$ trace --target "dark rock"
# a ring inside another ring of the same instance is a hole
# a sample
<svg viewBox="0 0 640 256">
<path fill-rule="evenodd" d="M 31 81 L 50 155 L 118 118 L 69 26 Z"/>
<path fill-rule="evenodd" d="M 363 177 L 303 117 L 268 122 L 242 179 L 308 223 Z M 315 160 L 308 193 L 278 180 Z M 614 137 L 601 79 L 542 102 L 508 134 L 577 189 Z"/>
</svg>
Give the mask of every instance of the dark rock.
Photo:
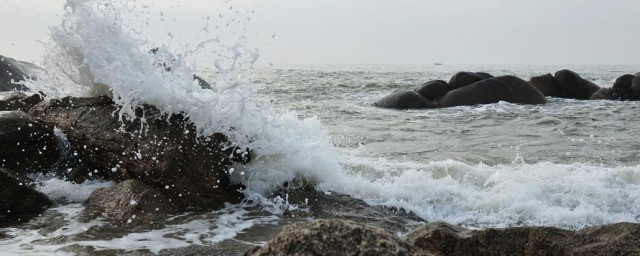
<svg viewBox="0 0 640 256">
<path fill-rule="evenodd" d="M 250 157 L 249 152 L 232 147 L 223 134 L 218 133 L 208 137 L 197 137 L 195 127 L 181 115 L 175 114 L 170 117 L 161 114 L 156 108 L 149 106 L 137 109 L 138 117 L 120 122 L 117 115 L 118 109 L 108 97 L 86 98 L 67 98 L 44 101 L 30 110 L 34 115 L 49 123 L 54 124 L 65 133 L 74 154 L 81 160 L 82 166 L 70 179 L 79 181 L 90 176 L 88 172 L 104 176 L 116 181 L 135 179 L 162 191 L 179 207 L 210 208 L 222 207 L 225 202 L 238 202 L 243 196 L 237 191 L 238 187 L 230 184 L 227 170 L 232 161 L 246 163 Z M 145 123 L 141 124 L 141 116 L 145 116 Z"/>
<path fill-rule="evenodd" d="M 544 96 L 558 97 L 560 96 L 560 92 L 559 92 L 557 83 L 553 75 L 549 74 L 545 74 L 545 75 L 530 77 L 529 83 L 536 87 L 536 88 L 542 92 Z"/>
<path fill-rule="evenodd" d="M 640 223 L 624 223 L 618 223 L 598 226 L 584 229 L 577 232 L 579 238 L 576 244 L 569 249 L 571 255 L 640 255 Z"/>
<path fill-rule="evenodd" d="M 4 111 L 19 110 L 26 112 L 28 112 L 30 108 L 34 106 L 38 103 L 42 101 L 42 97 L 38 94 L 34 94 L 29 96 L 21 92 L 13 91 L 8 92 L 0 92 L 0 111 Z"/>
<path fill-rule="evenodd" d="M 569 70 L 561 70 L 555 73 L 555 79 L 557 83 L 559 92 L 559 97 L 565 98 L 576 99 L 582 99 L 580 100 L 588 99 L 597 91 L 601 88 L 590 81 L 584 79 L 574 72 Z"/>
<path fill-rule="evenodd" d="M 304 219 L 310 218 L 315 219 L 331 219 L 335 218 L 362 223 L 384 229 L 390 232 L 395 233 L 400 232 L 405 233 L 422 224 L 422 220 L 414 214 L 399 210 L 380 206 L 372 206 L 361 200 L 342 194 L 334 192 L 322 192 L 317 190 L 310 186 L 280 192 L 279 196 L 287 199 L 289 203 L 299 205 L 303 210 L 298 210 L 284 213 L 285 217 Z"/>
<path fill-rule="evenodd" d="M 635 78 L 637 76 L 630 74 L 626 74 L 617 78 L 615 82 L 611 88 L 612 94 L 612 99 L 619 100 L 629 100 L 634 98 L 631 88 L 632 86 L 632 82 Z"/>
<path fill-rule="evenodd" d="M 95 189 L 85 201 L 86 208 L 83 214 L 86 217 L 95 217 L 105 215 L 115 225 L 131 224 L 136 226 L 140 225 L 151 224 L 155 221 L 163 219 L 170 215 L 178 212 L 176 207 L 167 196 L 163 194 L 160 190 L 152 188 L 141 182 L 136 180 L 126 180 L 112 187 L 101 188 Z"/>
<path fill-rule="evenodd" d="M 640 224 L 623 223 L 607 225 L 587 229 L 577 232 L 550 227 L 520 227 L 501 229 L 470 230 L 444 223 L 430 223 L 405 235 L 405 240 L 411 244 L 427 252 L 437 255 L 637 255 L 640 251 Z"/>
<path fill-rule="evenodd" d="M 177 248 L 167 249 L 160 250 L 158 254 L 156 254 L 149 252 L 144 252 L 140 251 L 128 252 L 117 255 L 119 256 L 174 256 L 178 255 L 183 256 L 204 256 L 227 255 L 237 255 L 235 254 L 231 254 L 228 252 L 218 248 L 214 248 L 217 246 L 189 245 L 191 246 L 181 248 Z M 243 252 L 237 253 L 239 254 Z"/>
<path fill-rule="evenodd" d="M 0 111 L 0 167 L 11 169 L 20 173 L 31 172 L 47 172 L 51 166 L 55 163 L 59 156 L 57 148 L 57 143 L 54 134 L 53 127 L 44 123 L 34 119 L 27 113 L 20 111 Z"/>
<path fill-rule="evenodd" d="M 636 78 L 633 79 L 632 82 L 631 88 L 632 94 L 635 100 L 640 100 L 640 76 L 637 75 Z"/>
<path fill-rule="evenodd" d="M 391 94 L 386 96 L 379 100 L 374 103 L 375 106 L 386 108 L 401 109 L 409 109 L 432 108 L 436 108 L 435 104 L 415 91 L 396 91 Z"/>
<path fill-rule="evenodd" d="M 601 88 L 601 89 L 595 92 L 590 98 L 590 100 L 611 100 L 613 99 L 612 90 L 608 88 Z"/>
<path fill-rule="evenodd" d="M 21 66 L 17 60 L 0 55 L 0 91 L 24 90 L 28 89 L 23 85 L 15 84 L 15 82 L 23 81 L 30 76 Z"/>
<path fill-rule="evenodd" d="M 282 232 L 262 247 L 257 247 L 245 253 L 245 255 L 418 255 L 422 253 L 420 250 L 412 246 L 393 235 L 381 229 L 349 221 L 334 219 L 324 219 L 311 222 L 298 222 L 285 227 Z"/>
<path fill-rule="evenodd" d="M 42 212 L 48 207 L 52 205 L 52 203 L 47 197 L 47 196 L 38 191 L 31 185 L 32 181 L 17 175 L 13 172 L 5 169 L 0 168 L 0 227 L 12 224 L 12 223 L 25 221 L 34 216 Z"/>
<path fill-rule="evenodd" d="M 472 84 L 476 82 L 491 78 L 489 74 L 485 73 L 477 73 L 471 72 L 464 71 L 456 73 L 452 76 L 449 82 L 449 87 L 453 90 Z"/>
<path fill-rule="evenodd" d="M 423 84 L 414 90 L 424 97 L 432 101 L 434 101 L 438 99 L 447 93 L 450 89 L 449 85 L 445 81 L 439 80 L 433 80 L 435 81 L 430 81 Z"/>
<path fill-rule="evenodd" d="M 204 89 L 212 89 L 213 87 L 205 80 L 199 76 L 198 76 L 194 74 L 193 77 L 195 81 L 197 81 L 199 86 Z"/>
<path fill-rule="evenodd" d="M 488 73 L 484 72 L 475 72 L 476 74 L 480 76 L 484 79 L 486 79 L 493 78 L 494 76 Z"/>
<path fill-rule="evenodd" d="M 440 107 L 449 107 L 465 105 L 488 104 L 503 101 L 522 104 L 541 104 L 546 103 L 546 99 L 542 93 L 532 85 L 521 79 L 514 76 L 502 76 L 483 80 L 451 91 L 441 98 L 440 103 Z"/>
</svg>

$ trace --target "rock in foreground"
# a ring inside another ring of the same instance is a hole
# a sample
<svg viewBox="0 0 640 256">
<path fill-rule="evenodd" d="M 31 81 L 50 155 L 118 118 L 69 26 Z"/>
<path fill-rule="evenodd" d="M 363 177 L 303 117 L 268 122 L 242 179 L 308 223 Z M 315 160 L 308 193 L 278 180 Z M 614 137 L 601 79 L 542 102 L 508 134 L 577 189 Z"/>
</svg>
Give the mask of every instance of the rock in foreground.
<svg viewBox="0 0 640 256">
<path fill-rule="evenodd" d="M 65 133 L 70 145 L 69 153 L 73 158 L 77 158 L 76 165 L 66 169 L 71 180 L 81 181 L 92 176 L 103 176 L 117 182 L 132 179 L 138 180 L 165 193 L 179 208 L 221 208 L 225 202 L 238 202 L 243 196 L 230 183 L 227 170 L 232 161 L 248 161 L 248 153 L 231 146 L 224 135 L 218 134 L 208 137 L 198 137 L 194 126 L 181 115 L 165 116 L 150 105 L 137 109 L 137 116 L 132 120 L 121 122 L 118 116 L 118 108 L 108 97 L 86 98 L 73 98 L 69 97 L 42 102 L 35 106 L 30 112 L 47 123 L 56 125 Z"/>
<path fill-rule="evenodd" d="M 10 91 L 12 92 L 0 92 L 0 111 L 4 111 L 19 110 L 26 112 L 38 103 L 42 101 L 42 97 L 38 94 L 34 94 L 29 96 L 21 92 Z"/>
<path fill-rule="evenodd" d="M 292 224 L 284 228 L 282 232 L 263 246 L 254 248 L 245 254 L 253 256 L 260 255 L 420 255 L 420 250 L 401 240 L 397 237 L 381 229 L 349 221 L 334 219 L 324 219 L 311 222 L 300 222 Z"/>
<path fill-rule="evenodd" d="M 39 214 L 53 203 L 43 194 L 33 188 L 30 181 L 14 174 L 10 171 L 0 168 L 0 227 L 7 225 L 7 221 L 23 221 L 34 215 Z"/>
<path fill-rule="evenodd" d="M 52 165 L 57 161 L 59 154 L 57 147 L 57 143 L 52 126 L 36 120 L 26 113 L 21 111 L 0 111 L 0 167 L 8 168 L 19 173 L 34 172 L 47 172 Z"/>
<path fill-rule="evenodd" d="M 150 224 L 156 221 L 167 217 L 168 215 L 178 213 L 177 208 L 168 197 L 158 190 L 150 187 L 139 181 L 135 180 L 128 180 L 111 187 L 95 189 L 85 201 L 86 208 L 84 213 L 85 217 L 96 217 L 104 214 L 113 223 L 117 225 L 130 224 L 135 225 L 146 224 Z"/>
<path fill-rule="evenodd" d="M 444 223 L 430 223 L 409 233 L 405 236 L 406 241 L 417 247 L 436 255 L 640 255 L 640 224 L 620 223 L 600 226 L 581 230 L 577 232 L 549 227 L 521 227 L 501 229 L 470 230 Z"/>
</svg>

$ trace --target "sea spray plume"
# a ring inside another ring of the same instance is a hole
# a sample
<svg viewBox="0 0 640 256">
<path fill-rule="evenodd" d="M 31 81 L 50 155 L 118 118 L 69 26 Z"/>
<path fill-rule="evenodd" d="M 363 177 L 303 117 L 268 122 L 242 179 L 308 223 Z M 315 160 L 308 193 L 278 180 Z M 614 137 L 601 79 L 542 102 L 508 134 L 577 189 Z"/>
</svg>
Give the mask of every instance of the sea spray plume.
<svg viewBox="0 0 640 256">
<path fill-rule="evenodd" d="M 215 63 L 218 73 L 214 90 L 204 90 L 192 79 L 193 69 L 186 64 L 183 55 L 175 54 L 170 73 L 156 66 L 158 56 L 148 52 L 145 41 L 134 37 L 126 32 L 122 16 L 127 13 L 127 3 L 120 2 L 67 0 L 65 7 L 66 13 L 61 26 L 51 28 L 52 42 L 51 53 L 47 62 L 51 67 L 65 72 L 55 72 L 51 81 L 63 88 L 53 89 L 52 97 L 78 92 L 67 90 L 83 90 L 96 84 L 106 85 L 112 94 L 113 101 L 120 106 L 119 115 L 121 121 L 134 116 L 134 109 L 143 104 L 150 104 L 167 114 L 183 113 L 196 126 L 199 135 L 207 136 L 217 132 L 225 133 L 237 146 L 251 148 L 255 154 L 255 162 L 234 173 L 234 179 L 247 185 L 246 195 L 263 195 L 276 189 L 285 182 L 298 178 L 316 183 L 328 189 L 337 189 L 347 181 L 339 163 L 340 156 L 333 147 L 328 132 L 316 118 L 300 119 L 295 112 L 279 113 L 267 105 L 259 106 L 254 102 L 255 88 L 250 78 L 242 72 L 257 60 L 258 54 L 240 43 L 221 53 Z M 66 83 L 56 83 L 65 79 Z"/>
</svg>

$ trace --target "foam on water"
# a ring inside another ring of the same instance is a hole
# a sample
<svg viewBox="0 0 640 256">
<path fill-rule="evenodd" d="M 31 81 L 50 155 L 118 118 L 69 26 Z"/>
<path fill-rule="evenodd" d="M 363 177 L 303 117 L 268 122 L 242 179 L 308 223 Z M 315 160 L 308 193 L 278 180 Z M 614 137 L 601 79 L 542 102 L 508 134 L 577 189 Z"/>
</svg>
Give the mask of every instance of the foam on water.
<svg viewBox="0 0 640 256">
<path fill-rule="evenodd" d="M 600 224 L 624 221 L 631 222 L 640 222 L 640 166 L 607 167 L 587 164 L 557 164 L 546 162 L 527 164 L 520 160 L 508 165 L 489 166 L 484 164 L 472 165 L 452 160 L 440 161 L 423 164 L 404 162 L 396 162 L 380 159 L 353 156 L 345 158 L 344 164 L 351 174 L 347 185 L 333 188 L 337 191 L 361 197 L 371 203 L 408 209 L 429 221 L 439 220 L 476 226 L 549 225 L 570 228 L 578 228 Z"/>
<path fill-rule="evenodd" d="M 112 186 L 114 183 L 110 181 L 103 181 L 97 180 L 84 182 L 79 184 L 57 178 L 49 178 L 46 177 L 42 178 L 38 178 L 38 182 L 37 189 L 47 195 L 52 201 L 67 203 L 80 203 L 87 199 L 93 190 L 97 188 Z"/>
</svg>

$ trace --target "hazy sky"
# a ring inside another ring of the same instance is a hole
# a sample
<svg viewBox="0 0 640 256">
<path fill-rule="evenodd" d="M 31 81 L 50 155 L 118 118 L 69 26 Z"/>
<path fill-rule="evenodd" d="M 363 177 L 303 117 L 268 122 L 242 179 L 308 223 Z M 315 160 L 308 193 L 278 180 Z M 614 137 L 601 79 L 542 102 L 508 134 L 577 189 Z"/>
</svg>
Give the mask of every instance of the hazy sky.
<svg viewBox="0 0 640 256">
<path fill-rule="evenodd" d="M 145 30 L 150 40 L 165 41 L 169 32 L 173 34 L 172 45 L 188 42 L 196 43 L 201 40 L 217 36 L 229 40 L 245 35 L 248 47 L 261 49 L 260 63 L 357 64 L 428 64 L 436 61 L 459 64 L 640 64 L 640 1 L 636 0 L 392 0 L 256 0 L 228 1 L 183 0 L 179 1 L 155 1 L 147 11 L 151 16 L 145 17 L 153 24 Z M 60 24 L 64 0 L 0 0 L 0 54 L 28 61 L 38 61 L 45 50 L 38 41 L 48 41 L 48 26 Z M 203 30 L 208 21 L 209 29 Z"/>
</svg>

